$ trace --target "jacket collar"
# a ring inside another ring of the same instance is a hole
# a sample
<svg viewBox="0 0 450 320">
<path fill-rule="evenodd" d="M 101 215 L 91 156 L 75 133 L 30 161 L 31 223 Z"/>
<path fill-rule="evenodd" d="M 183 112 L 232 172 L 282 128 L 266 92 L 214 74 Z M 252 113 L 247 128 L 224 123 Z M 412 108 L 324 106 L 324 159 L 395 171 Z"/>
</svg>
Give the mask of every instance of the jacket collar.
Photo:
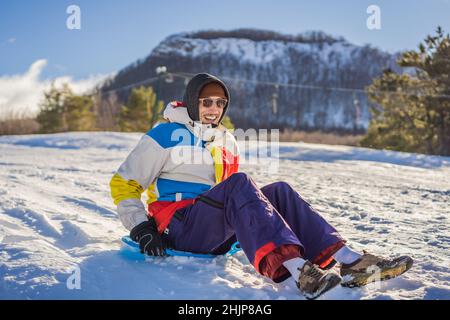
<svg viewBox="0 0 450 320">
<path fill-rule="evenodd" d="M 169 122 L 182 124 L 188 128 L 196 137 L 208 142 L 214 140 L 214 136 L 220 132 L 226 130 L 221 124 L 215 128 L 210 124 L 202 124 L 199 122 L 195 122 L 190 118 L 186 107 L 182 103 L 176 102 L 170 102 L 166 107 L 163 114 L 164 119 L 168 120 Z"/>
</svg>

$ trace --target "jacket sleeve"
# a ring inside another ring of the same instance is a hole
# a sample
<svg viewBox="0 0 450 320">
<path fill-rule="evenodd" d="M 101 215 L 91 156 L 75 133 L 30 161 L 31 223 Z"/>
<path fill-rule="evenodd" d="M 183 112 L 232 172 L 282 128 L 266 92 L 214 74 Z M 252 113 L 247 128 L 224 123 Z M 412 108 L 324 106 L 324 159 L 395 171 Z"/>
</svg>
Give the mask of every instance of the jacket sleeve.
<svg viewBox="0 0 450 320">
<path fill-rule="evenodd" d="M 110 184 L 111 195 L 117 207 L 117 211 L 120 219 L 125 228 L 129 230 L 142 222 L 147 221 L 147 211 L 141 199 L 141 195 L 159 175 L 167 159 L 168 155 L 165 149 L 158 144 L 153 138 L 146 134 L 141 139 L 111 179 Z"/>
</svg>

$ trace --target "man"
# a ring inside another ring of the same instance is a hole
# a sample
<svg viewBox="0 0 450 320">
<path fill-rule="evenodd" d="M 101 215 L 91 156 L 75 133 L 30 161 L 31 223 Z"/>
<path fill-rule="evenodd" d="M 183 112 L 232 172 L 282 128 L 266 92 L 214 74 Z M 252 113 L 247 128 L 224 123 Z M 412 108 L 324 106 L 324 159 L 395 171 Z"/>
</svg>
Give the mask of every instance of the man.
<svg viewBox="0 0 450 320">
<path fill-rule="evenodd" d="M 294 190 L 285 182 L 275 182 L 259 189 L 248 175 L 238 172 L 238 149 L 234 137 L 220 124 L 230 103 L 230 95 L 226 85 L 219 79 L 204 72 L 193 77 L 188 84 L 182 102 L 172 102 L 165 108 L 164 117 L 169 122 L 160 124 L 144 135 L 111 180 L 111 193 L 123 224 L 130 232 L 130 237 L 139 244 L 142 253 L 163 256 L 165 247 L 191 252 L 220 254 L 226 252 L 237 239 L 245 254 L 258 272 L 278 283 L 293 276 L 301 293 L 311 300 L 341 283 L 346 286 L 363 286 L 375 278 L 382 280 L 400 275 L 412 266 L 412 259 L 406 256 L 390 260 L 365 253 L 361 254 L 350 249 L 335 229 L 326 221 Z M 141 200 L 141 194 L 146 189 L 148 196 L 148 214 Z M 328 270 L 336 261 L 340 263 L 340 275 Z"/>
</svg>

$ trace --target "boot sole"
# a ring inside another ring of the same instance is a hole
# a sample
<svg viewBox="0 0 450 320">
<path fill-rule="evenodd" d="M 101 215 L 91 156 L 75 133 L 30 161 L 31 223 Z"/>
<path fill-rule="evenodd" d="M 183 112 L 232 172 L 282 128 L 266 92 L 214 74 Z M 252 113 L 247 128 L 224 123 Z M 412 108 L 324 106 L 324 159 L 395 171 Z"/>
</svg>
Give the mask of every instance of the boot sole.
<svg viewBox="0 0 450 320">
<path fill-rule="evenodd" d="M 323 287 L 318 289 L 316 293 L 314 295 L 310 295 L 305 293 L 303 294 L 307 300 L 313 300 L 317 298 L 323 294 L 337 286 L 337 285 L 341 283 L 342 279 L 339 277 L 338 276 L 334 277 L 329 281 L 327 281 Z"/>
<path fill-rule="evenodd" d="M 400 263 L 395 267 L 383 270 L 379 277 L 374 274 L 369 274 L 365 273 L 361 274 L 356 274 L 353 279 L 347 282 L 342 282 L 341 285 L 345 287 L 350 287 L 350 288 L 363 286 L 373 282 L 386 280 L 394 278 L 401 275 L 407 271 L 413 266 L 413 261 L 410 257 L 403 262 Z"/>
</svg>

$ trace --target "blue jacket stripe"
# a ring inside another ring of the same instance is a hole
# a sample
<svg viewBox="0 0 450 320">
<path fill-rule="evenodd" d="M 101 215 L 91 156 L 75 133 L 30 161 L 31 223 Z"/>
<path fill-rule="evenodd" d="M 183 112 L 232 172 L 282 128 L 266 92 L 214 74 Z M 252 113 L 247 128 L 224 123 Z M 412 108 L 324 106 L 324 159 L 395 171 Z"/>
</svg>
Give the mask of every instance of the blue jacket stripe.
<svg viewBox="0 0 450 320">
<path fill-rule="evenodd" d="M 193 135 L 192 132 L 187 129 L 186 126 L 178 123 L 162 123 L 148 131 L 146 134 L 159 144 L 162 148 L 169 148 L 177 146 L 195 146 L 198 142 L 198 138 Z M 202 140 L 201 146 L 204 147 L 204 143 Z"/>
<path fill-rule="evenodd" d="M 208 190 L 212 187 L 207 184 L 188 182 L 179 181 L 173 180 L 168 179 L 158 178 L 156 185 L 158 190 L 159 196 L 158 201 L 176 201 L 176 193 L 182 193 L 182 199 L 191 199 Z"/>
</svg>

